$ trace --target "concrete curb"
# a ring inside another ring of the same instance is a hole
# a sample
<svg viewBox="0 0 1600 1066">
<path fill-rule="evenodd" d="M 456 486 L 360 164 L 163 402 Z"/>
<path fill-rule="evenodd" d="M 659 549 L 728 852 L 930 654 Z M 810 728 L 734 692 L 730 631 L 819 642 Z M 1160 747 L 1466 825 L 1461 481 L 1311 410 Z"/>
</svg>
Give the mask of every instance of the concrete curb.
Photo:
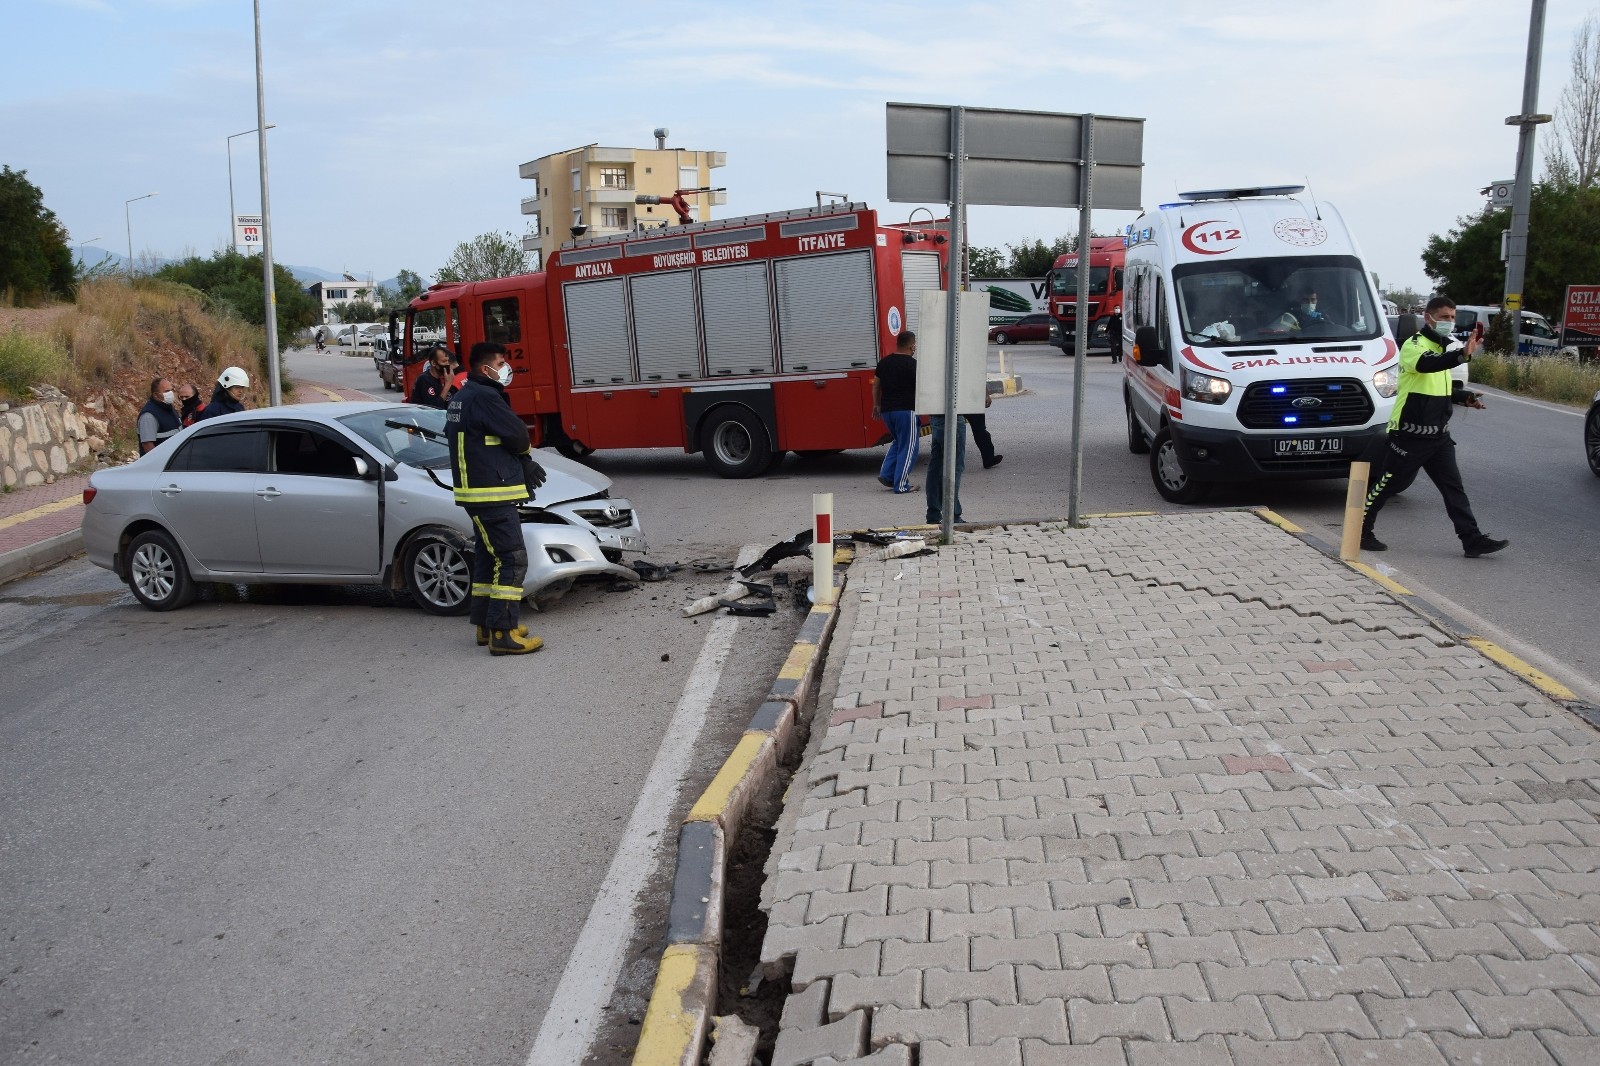
<svg viewBox="0 0 1600 1066">
<path fill-rule="evenodd" d="M 837 617 L 838 594 L 845 584 L 844 570 L 854 559 L 853 549 L 836 549 L 835 603 L 813 606 L 772 686 L 731 753 L 691 809 L 680 827 L 665 946 L 632 1061 L 635 1066 L 693 1066 L 701 1061 L 715 1008 L 722 932 L 726 861 L 730 842 L 736 838 L 751 799 L 770 788 L 779 765 L 794 745 L 796 723 L 814 688 Z"/>
<path fill-rule="evenodd" d="M 73 530 L 46 539 L 31 545 L 0 554 L 0 586 L 28 574 L 49 567 L 80 553 L 84 550 L 81 530 Z"/>
<path fill-rule="evenodd" d="M 1533 666 L 1503 647 L 1474 632 L 1472 628 L 1410 589 L 1365 563 L 1340 560 L 1337 546 L 1331 545 L 1268 508 L 1249 508 L 1255 515 L 1375 582 L 1398 602 L 1423 618 L 1460 643 L 1475 650 L 1495 664 L 1515 675 L 1596 728 L 1600 728 L 1600 710 L 1583 700 L 1568 686 Z"/>
</svg>

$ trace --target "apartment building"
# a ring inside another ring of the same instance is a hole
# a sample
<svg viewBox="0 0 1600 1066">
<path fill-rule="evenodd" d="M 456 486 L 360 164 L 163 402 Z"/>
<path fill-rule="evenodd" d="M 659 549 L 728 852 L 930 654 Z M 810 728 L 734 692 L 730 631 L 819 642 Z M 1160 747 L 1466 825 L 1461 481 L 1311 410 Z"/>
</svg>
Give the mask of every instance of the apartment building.
<svg viewBox="0 0 1600 1066">
<path fill-rule="evenodd" d="M 341 311 L 344 305 L 356 301 L 372 302 L 376 290 L 370 278 L 364 282 L 358 281 L 347 273 L 341 281 L 316 281 L 303 290 L 316 301 L 321 313 L 321 322 L 327 325 L 342 320 Z"/>
<path fill-rule="evenodd" d="M 655 148 L 615 148 L 593 144 L 540 157 L 519 167 L 520 177 L 535 182 L 536 192 L 521 200 L 521 213 L 530 218 L 531 232 L 521 240 L 524 250 L 538 254 L 540 269 L 561 243 L 571 239 L 573 226 L 584 226 L 589 237 L 677 224 L 677 215 L 670 205 L 637 205 L 637 195 L 669 197 L 678 189 L 712 187 L 712 170 L 727 165 L 725 152 L 671 148 L 666 145 L 668 130 L 657 129 Z M 686 196 L 695 221 L 710 220 L 712 207 L 726 203 L 725 192 Z"/>
</svg>

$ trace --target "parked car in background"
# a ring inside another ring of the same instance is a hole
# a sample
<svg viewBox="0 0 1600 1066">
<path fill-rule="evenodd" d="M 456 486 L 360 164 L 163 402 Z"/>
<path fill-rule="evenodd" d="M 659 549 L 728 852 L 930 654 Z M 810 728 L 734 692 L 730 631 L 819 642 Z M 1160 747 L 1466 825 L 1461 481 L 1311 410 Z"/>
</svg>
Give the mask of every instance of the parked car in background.
<svg viewBox="0 0 1600 1066">
<path fill-rule="evenodd" d="M 1013 322 L 992 327 L 989 332 L 989 342 L 1000 345 L 1025 341 L 1048 341 L 1050 337 L 1050 315 L 1046 313 L 1037 313 L 1023 316 Z"/>
<path fill-rule="evenodd" d="M 391 345 L 390 339 L 386 333 L 373 339 L 372 348 L 374 364 L 386 390 L 396 389 L 403 390 L 403 380 L 402 347 L 397 348 Z"/>
<path fill-rule="evenodd" d="M 1560 350 L 1559 333 L 1543 315 L 1523 309 L 1520 313 L 1520 330 L 1516 341 L 1518 355 L 1556 355 Z M 1456 308 L 1456 336 L 1463 337 L 1481 321 L 1486 331 L 1501 309 L 1496 305 L 1470 305 L 1458 304 Z"/>
<path fill-rule="evenodd" d="M 1591 470 L 1596 476 L 1600 478 L 1600 392 L 1597 392 L 1585 417 L 1584 441 L 1586 457 Z"/>
<path fill-rule="evenodd" d="M 117 574 L 145 607 L 159 611 L 180 608 L 195 598 L 198 582 L 375 585 L 408 593 L 422 609 L 440 615 L 464 614 L 469 606 L 472 533 L 465 511 L 455 505 L 442 410 L 380 402 L 341 402 L 260 409 L 210 419 L 189 427 L 125 466 L 97 470 L 84 491 L 83 540 L 90 561 Z M 611 496 L 609 478 L 543 449 L 536 454 L 548 477 L 531 502 L 519 508 L 529 563 L 523 593 L 537 605 L 552 603 L 582 578 L 637 580 L 635 570 L 620 564 L 624 554 L 646 550 L 633 504 Z"/>
</svg>

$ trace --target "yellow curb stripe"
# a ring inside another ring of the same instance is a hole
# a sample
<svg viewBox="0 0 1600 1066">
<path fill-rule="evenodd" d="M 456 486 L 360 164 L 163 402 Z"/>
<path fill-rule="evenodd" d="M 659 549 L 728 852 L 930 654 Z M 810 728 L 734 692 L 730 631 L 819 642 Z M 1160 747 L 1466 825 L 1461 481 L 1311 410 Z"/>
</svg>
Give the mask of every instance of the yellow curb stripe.
<svg viewBox="0 0 1600 1066">
<path fill-rule="evenodd" d="M 331 402 L 344 402 L 345 398 L 333 390 L 308 382 L 300 382 L 309 388 L 324 395 Z"/>
<path fill-rule="evenodd" d="M 818 645 L 807 643 L 795 643 L 778 674 L 778 679 L 798 681 L 803 678 L 818 650 Z"/>
<path fill-rule="evenodd" d="M 0 520 L 0 529 L 4 529 L 83 504 L 80 494 L 24 511 Z"/>
<path fill-rule="evenodd" d="M 1303 533 L 1303 529 L 1269 508 L 1258 508 L 1253 511 L 1264 520 L 1290 533 Z"/>
<path fill-rule="evenodd" d="M 773 742 L 771 734 L 763 732 L 748 732 L 743 735 L 733 751 L 697 801 L 685 820 L 689 822 L 716 820 L 726 812 L 736 790 L 762 754 L 765 746 Z"/>
<path fill-rule="evenodd" d="M 1348 566 L 1379 584 L 1390 592 L 1403 596 L 1410 596 L 1415 595 L 1412 591 L 1368 565 L 1357 561 L 1348 561 Z"/>
<path fill-rule="evenodd" d="M 696 1041 L 696 1031 L 705 1022 L 684 999 L 695 982 L 696 970 L 710 950 L 701 945 L 671 945 L 664 951 L 633 1059 L 634 1066 L 682 1066 Z"/>
<path fill-rule="evenodd" d="M 1572 690 L 1495 643 L 1480 637 L 1467 637 L 1464 642 L 1491 660 L 1521 677 L 1555 700 L 1564 701 L 1574 701 L 1578 698 Z"/>
</svg>

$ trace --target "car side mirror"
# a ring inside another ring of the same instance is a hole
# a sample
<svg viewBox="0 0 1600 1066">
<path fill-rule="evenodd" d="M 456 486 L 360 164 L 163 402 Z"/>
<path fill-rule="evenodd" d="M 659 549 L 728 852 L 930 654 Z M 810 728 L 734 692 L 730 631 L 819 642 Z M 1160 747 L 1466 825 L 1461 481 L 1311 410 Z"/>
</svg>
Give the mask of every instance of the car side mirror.
<svg viewBox="0 0 1600 1066">
<path fill-rule="evenodd" d="M 371 469 L 366 459 L 356 456 L 353 460 L 354 469 L 357 477 L 361 479 L 368 479 L 371 474 Z"/>
<path fill-rule="evenodd" d="M 1168 365 L 1168 356 L 1160 344 L 1157 329 L 1152 326 L 1143 326 L 1135 330 L 1134 359 L 1137 364 L 1143 366 Z"/>
</svg>

